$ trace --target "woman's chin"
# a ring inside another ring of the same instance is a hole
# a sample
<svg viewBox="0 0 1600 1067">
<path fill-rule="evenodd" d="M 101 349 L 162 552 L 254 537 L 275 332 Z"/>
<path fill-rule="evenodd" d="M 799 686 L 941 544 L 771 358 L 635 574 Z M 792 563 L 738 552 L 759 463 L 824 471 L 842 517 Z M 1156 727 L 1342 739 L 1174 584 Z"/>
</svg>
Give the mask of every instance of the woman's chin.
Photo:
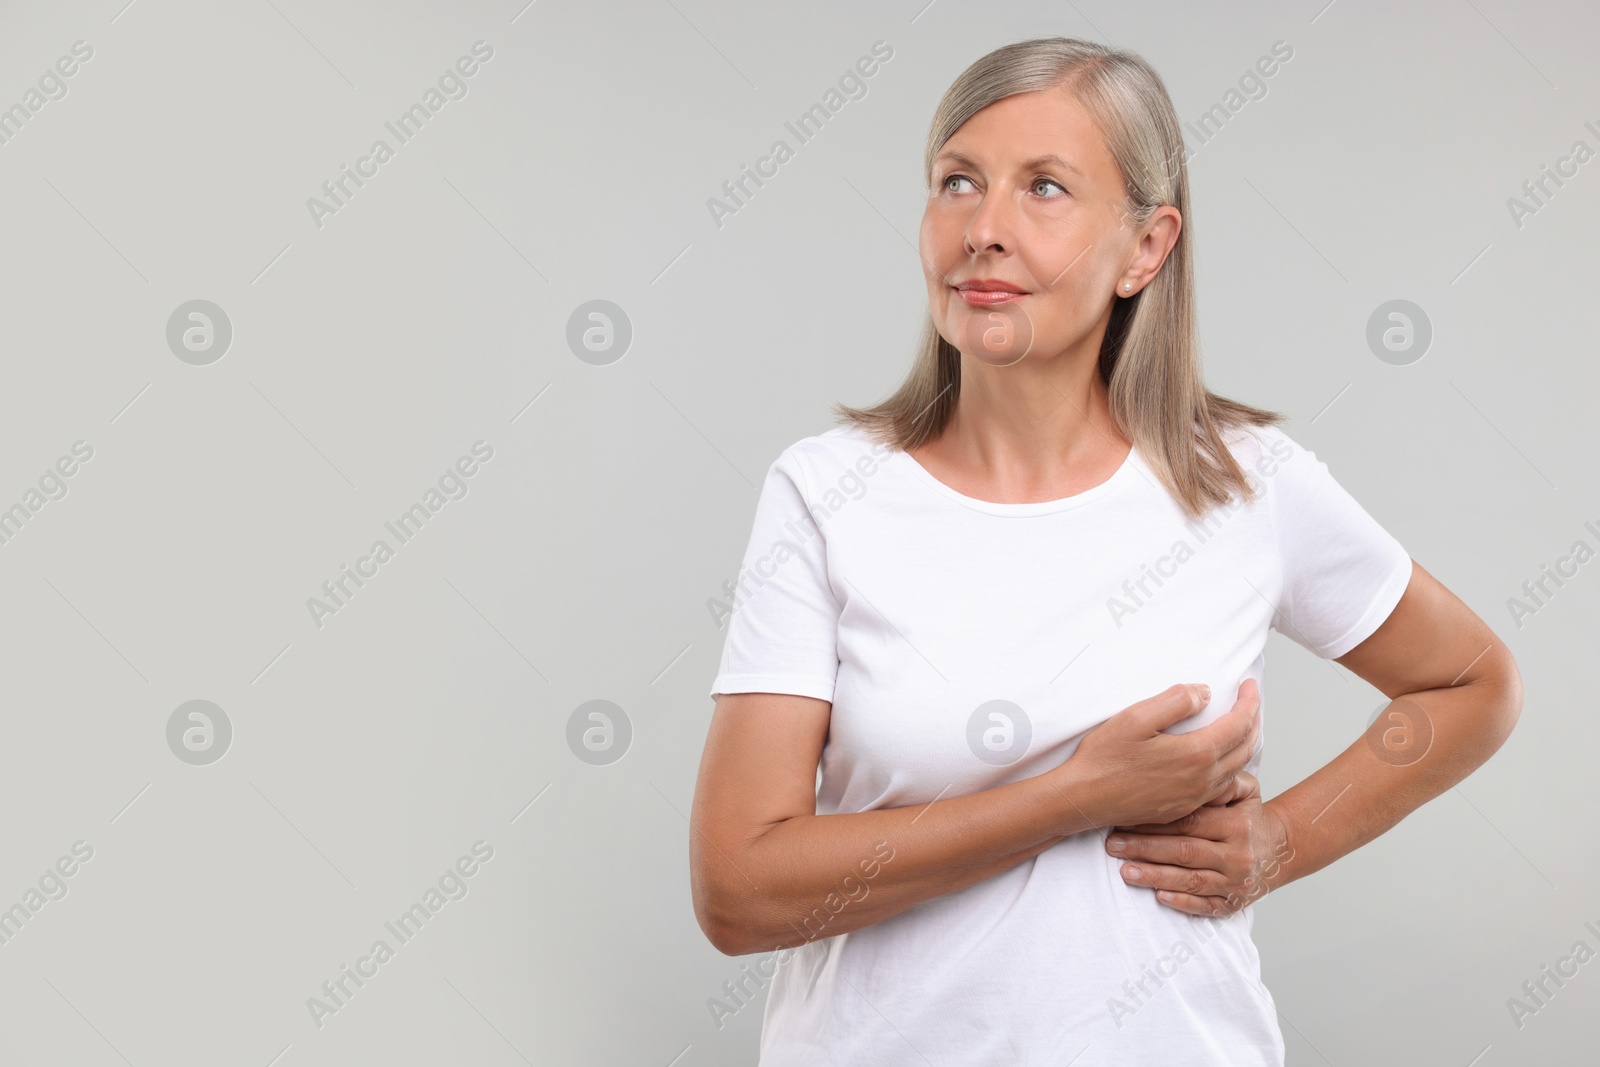
<svg viewBox="0 0 1600 1067">
<path fill-rule="evenodd" d="M 950 310 L 946 329 L 940 330 L 948 341 L 962 353 L 989 365 L 1001 367 L 1017 363 L 1031 350 L 1035 337 L 1034 325 L 1022 301 L 1012 301 L 985 308 L 968 307 L 959 298 Z"/>
</svg>

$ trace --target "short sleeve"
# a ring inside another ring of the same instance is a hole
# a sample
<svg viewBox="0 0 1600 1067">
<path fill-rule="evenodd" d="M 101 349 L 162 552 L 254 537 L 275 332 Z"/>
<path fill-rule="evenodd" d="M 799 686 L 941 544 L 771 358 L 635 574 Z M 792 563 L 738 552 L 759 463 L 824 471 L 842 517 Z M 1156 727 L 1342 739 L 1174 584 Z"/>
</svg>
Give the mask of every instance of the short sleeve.
<svg viewBox="0 0 1600 1067">
<path fill-rule="evenodd" d="M 730 602 L 723 652 L 710 693 L 770 692 L 796 694 L 831 701 L 838 672 L 838 626 L 842 607 L 828 580 L 825 533 L 809 511 L 807 483 L 797 448 L 791 446 L 769 468 L 758 500 L 752 531 Z"/>
<path fill-rule="evenodd" d="M 1372 634 L 1390 614 L 1408 586 L 1413 564 L 1406 549 L 1336 481 L 1325 463 L 1273 426 L 1266 435 L 1272 452 L 1280 462 L 1266 479 L 1282 569 L 1282 589 L 1272 627 L 1322 658 L 1338 659 Z"/>
</svg>

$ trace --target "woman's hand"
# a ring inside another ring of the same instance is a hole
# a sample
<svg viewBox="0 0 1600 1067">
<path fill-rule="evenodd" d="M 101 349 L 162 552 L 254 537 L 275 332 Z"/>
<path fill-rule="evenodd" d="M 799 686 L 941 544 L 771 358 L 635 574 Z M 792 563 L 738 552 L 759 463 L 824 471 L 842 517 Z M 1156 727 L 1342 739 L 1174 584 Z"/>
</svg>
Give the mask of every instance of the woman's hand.
<svg viewBox="0 0 1600 1067">
<path fill-rule="evenodd" d="M 1093 826 L 1124 824 L 1164 824 L 1184 816 L 1209 803 L 1223 803 L 1235 793 L 1235 778 L 1252 756 L 1259 733 L 1259 690 L 1254 679 L 1248 678 L 1240 685 L 1234 706 L 1211 723 L 1184 733 L 1166 733 L 1167 728 L 1204 710 L 1210 698 L 1204 686 L 1179 684 L 1114 714 L 1084 735 L 1071 757 L 1049 773 L 1068 783 L 1077 797 L 1072 806 Z"/>
<path fill-rule="evenodd" d="M 1130 861 L 1120 871 L 1129 886 L 1155 888 L 1158 902 L 1193 915 L 1221 917 L 1241 910 L 1283 882 L 1281 867 L 1293 858 L 1284 823 L 1261 798 L 1258 779 L 1240 770 L 1231 791 L 1221 795 L 1182 818 L 1169 822 L 1114 827 L 1105 844 L 1108 853 Z"/>
</svg>

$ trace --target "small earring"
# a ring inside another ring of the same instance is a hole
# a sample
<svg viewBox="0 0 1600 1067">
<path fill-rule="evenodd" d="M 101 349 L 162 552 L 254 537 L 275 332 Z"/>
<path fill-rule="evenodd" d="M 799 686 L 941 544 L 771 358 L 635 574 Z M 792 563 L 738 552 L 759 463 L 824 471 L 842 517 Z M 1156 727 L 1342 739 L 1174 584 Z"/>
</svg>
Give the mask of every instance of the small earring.
<svg viewBox="0 0 1600 1067">
<path fill-rule="evenodd" d="M 1131 290 L 1131 283 L 1125 283 L 1124 286 L 1125 291 Z"/>
</svg>

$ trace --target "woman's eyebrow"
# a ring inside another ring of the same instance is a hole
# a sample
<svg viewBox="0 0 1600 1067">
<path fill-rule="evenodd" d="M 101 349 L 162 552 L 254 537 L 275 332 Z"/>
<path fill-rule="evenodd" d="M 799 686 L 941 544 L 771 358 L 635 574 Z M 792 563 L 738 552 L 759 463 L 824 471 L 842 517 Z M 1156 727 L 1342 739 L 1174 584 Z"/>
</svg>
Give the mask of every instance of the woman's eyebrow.
<svg viewBox="0 0 1600 1067">
<path fill-rule="evenodd" d="M 1079 168 L 1058 155 L 1052 153 L 1039 156 L 1023 162 L 1022 169 L 1034 169 L 1046 163 L 1053 163 L 1065 170 L 1083 177 L 1083 171 Z"/>
<path fill-rule="evenodd" d="M 1052 163 L 1081 177 L 1085 175 L 1081 169 L 1054 153 L 1050 153 L 1025 160 L 1019 165 L 1019 169 L 1026 170 L 1034 169 L 1047 163 Z M 983 169 L 976 161 L 961 153 L 952 151 L 940 154 L 936 161 L 949 160 L 963 167 L 978 170 Z"/>
</svg>

